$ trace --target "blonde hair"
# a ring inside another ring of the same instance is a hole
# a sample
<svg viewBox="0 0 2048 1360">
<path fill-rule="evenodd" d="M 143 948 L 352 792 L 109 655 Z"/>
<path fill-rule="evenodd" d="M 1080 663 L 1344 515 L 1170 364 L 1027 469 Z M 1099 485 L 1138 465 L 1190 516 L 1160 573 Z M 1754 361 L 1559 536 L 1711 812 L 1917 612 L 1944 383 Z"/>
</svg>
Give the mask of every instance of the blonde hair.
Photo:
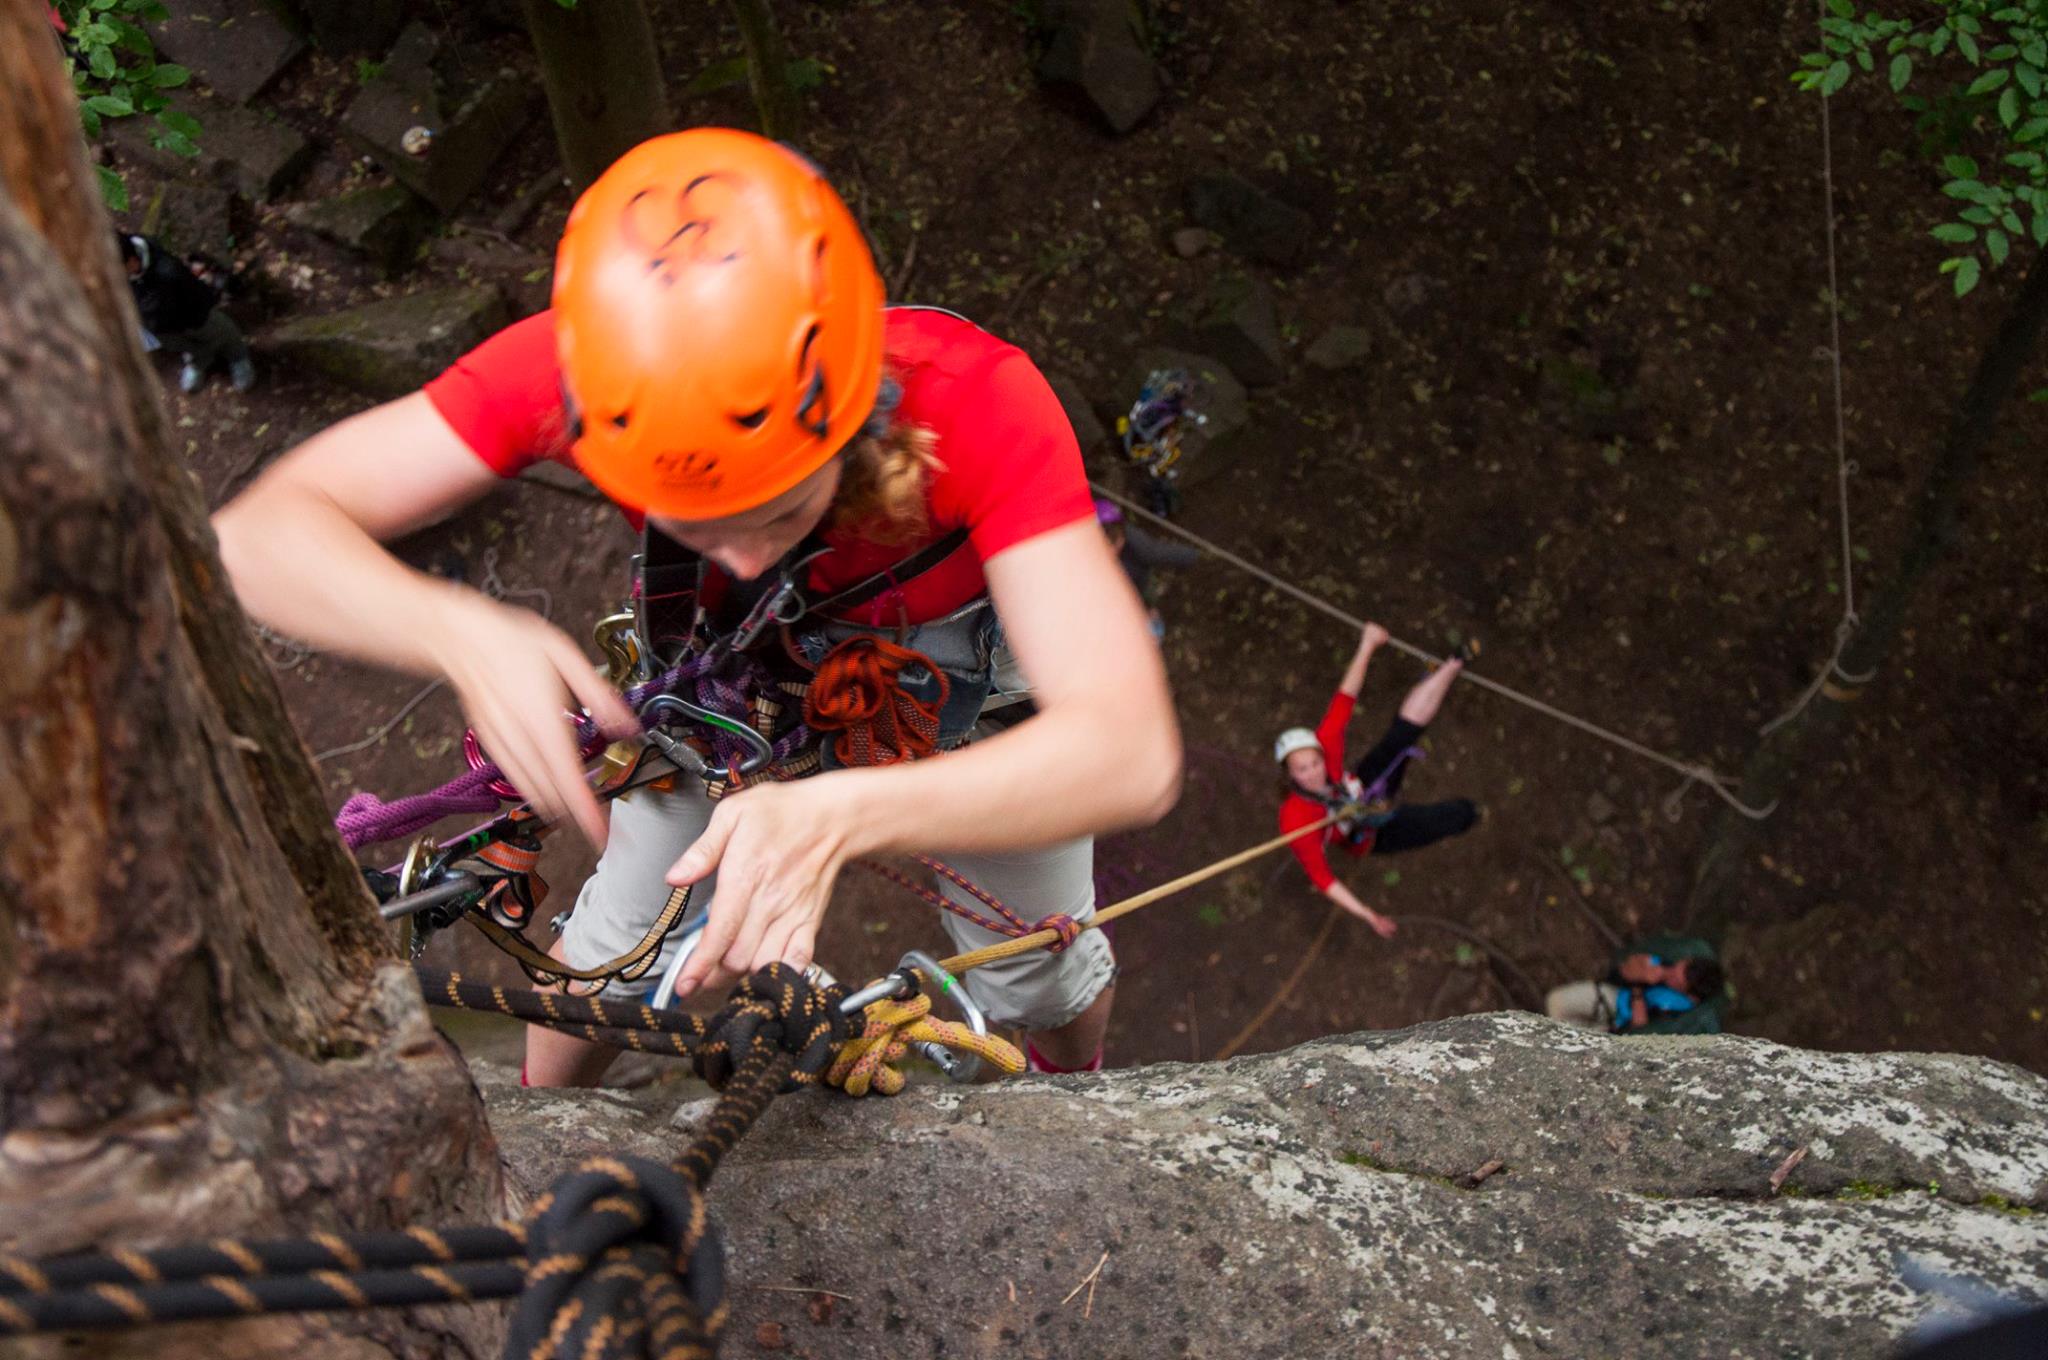
<svg viewBox="0 0 2048 1360">
<path fill-rule="evenodd" d="M 930 526 L 925 496 L 929 476 L 944 466 L 936 454 L 937 435 L 922 426 L 893 421 L 881 435 L 861 433 L 844 449 L 841 479 L 828 519 L 831 528 L 858 532 L 862 539 L 886 546 L 904 545 L 923 536 Z"/>
</svg>

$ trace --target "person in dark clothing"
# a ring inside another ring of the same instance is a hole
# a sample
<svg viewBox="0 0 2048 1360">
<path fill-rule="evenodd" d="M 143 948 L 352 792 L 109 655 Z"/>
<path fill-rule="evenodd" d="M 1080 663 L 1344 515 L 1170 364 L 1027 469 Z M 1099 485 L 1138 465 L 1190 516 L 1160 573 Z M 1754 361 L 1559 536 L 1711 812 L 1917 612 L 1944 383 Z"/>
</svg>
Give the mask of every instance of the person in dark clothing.
<svg viewBox="0 0 2048 1360">
<path fill-rule="evenodd" d="M 220 306 L 220 293 L 196 273 L 187 262 L 150 237 L 117 232 L 118 242 L 148 346 L 168 348 L 183 358 L 179 381 L 182 392 L 195 393 L 214 369 L 224 366 L 235 391 L 248 391 L 256 375 L 243 333 Z"/>
<path fill-rule="evenodd" d="M 1121 508 L 1111 501 L 1097 498 L 1095 504 L 1097 517 L 1117 554 L 1119 563 L 1147 608 L 1151 628 L 1155 637 L 1163 639 L 1166 627 L 1155 602 L 1152 573 L 1159 568 L 1179 569 L 1194 565 L 1200 560 L 1200 551 L 1190 545 L 1173 542 L 1150 534 L 1127 522 Z"/>
</svg>

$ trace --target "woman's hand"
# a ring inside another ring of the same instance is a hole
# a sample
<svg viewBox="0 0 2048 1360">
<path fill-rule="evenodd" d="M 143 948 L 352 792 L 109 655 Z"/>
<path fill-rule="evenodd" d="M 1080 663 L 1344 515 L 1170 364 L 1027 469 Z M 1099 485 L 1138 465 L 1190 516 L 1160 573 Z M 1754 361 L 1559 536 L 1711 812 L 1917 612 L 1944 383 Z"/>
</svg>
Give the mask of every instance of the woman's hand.
<svg viewBox="0 0 2048 1360">
<path fill-rule="evenodd" d="M 1360 652 L 1369 655 L 1390 641 L 1390 632 L 1375 622 L 1367 622 L 1362 631 L 1360 643 Z"/>
<path fill-rule="evenodd" d="M 1398 925 L 1393 919 L 1377 912 L 1368 906 L 1340 881 L 1332 883 L 1325 895 L 1346 911 L 1362 920 L 1382 938 L 1391 938 L 1397 933 Z"/>
<path fill-rule="evenodd" d="M 435 622 L 432 654 L 456 696 L 485 753 L 545 819 L 572 818 L 594 847 L 604 847 L 606 820 L 587 781 L 574 730 L 563 711 L 579 705 L 587 709 L 605 734 L 614 738 L 635 735 L 641 728 L 633 713 L 565 633 L 532 612 L 465 591 L 446 596 Z"/>
<path fill-rule="evenodd" d="M 675 995 L 683 998 L 705 984 L 717 988 L 778 960 L 800 970 L 812 963 L 818 929 L 840 870 L 854 852 L 847 831 L 851 812 L 836 788 L 840 776 L 824 775 L 796 782 L 759 784 L 720 800 L 705 831 L 671 869 L 666 881 L 678 887 L 696 884 L 715 871 L 720 875 L 703 935 L 679 976 Z"/>
</svg>

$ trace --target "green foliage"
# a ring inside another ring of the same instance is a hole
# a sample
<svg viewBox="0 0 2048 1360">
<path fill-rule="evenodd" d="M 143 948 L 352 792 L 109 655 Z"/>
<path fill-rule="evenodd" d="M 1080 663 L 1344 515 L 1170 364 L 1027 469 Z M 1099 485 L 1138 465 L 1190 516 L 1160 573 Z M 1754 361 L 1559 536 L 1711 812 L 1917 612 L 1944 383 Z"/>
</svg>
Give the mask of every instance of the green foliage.
<svg viewBox="0 0 2048 1360">
<path fill-rule="evenodd" d="M 163 20 L 167 13 L 159 0 L 58 0 L 56 8 L 69 30 L 63 48 L 80 108 L 81 123 L 88 138 L 100 139 L 109 120 L 147 116 L 155 122 L 150 134 L 152 145 L 181 156 L 197 156 L 200 127 L 194 118 L 171 109 L 167 92 L 187 84 L 192 76 L 187 67 L 158 61 L 153 43 L 141 24 Z M 102 166 L 95 166 L 103 196 L 111 210 L 122 211 L 129 205 L 126 186 L 116 173 Z"/>
<path fill-rule="evenodd" d="M 743 54 L 716 61 L 706 66 L 683 87 L 686 96 L 702 96 L 746 83 L 749 75 L 748 58 Z M 836 74 L 836 67 L 814 58 L 800 58 L 788 62 L 785 68 L 790 87 L 800 95 L 818 88 L 824 84 L 828 76 Z"/>
<path fill-rule="evenodd" d="M 1978 285 L 1985 265 L 2003 266 L 2017 241 L 2048 247 L 2048 31 L 2048 0 L 1936 0 L 1915 6 L 1912 17 L 1888 17 L 1869 10 L 1858 16 L 1855 0 L 1828 0 L 1829 15 L 1821 23 L 1822 51 L 1806 54 L 1792 80 L 1801 88 L 1831 97 L 1859 73 L 1874 73 L 1882 57 L 1890 90 L 1916 119 L 1924 153 L 1937 158 L 1945 178 L 1941 192 L 1954 203 L 1954 219 L 1934 227 L 1932 236 L 1955 251 L 1940 264 L 1959 297 Z"/>
</svg>

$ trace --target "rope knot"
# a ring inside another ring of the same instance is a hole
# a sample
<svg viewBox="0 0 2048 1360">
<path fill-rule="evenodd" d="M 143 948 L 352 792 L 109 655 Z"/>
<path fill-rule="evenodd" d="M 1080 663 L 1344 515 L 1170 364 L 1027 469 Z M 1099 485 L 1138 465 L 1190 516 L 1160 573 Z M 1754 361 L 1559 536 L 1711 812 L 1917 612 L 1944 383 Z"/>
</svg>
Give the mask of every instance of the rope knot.
<svg viewBox="0 0 2048 1360">
<path fill-rule="evenodd" d="M 879 1000 L 866 1008 L 862 1033 L 845 1041 L 824 1078 L 827 1084 L 842 1089 L 848 1096 L 861 1097 L 872 1091 L 895 1096 L 907 1083 L 898 1066 L 914 1046 L 936 1046 L 974 1055 L 1005 1072 L 1015 1074 L 1024 1070 L 1024 1059 L 1014 1046 L 999 1037 L 978 1035 L 959 1022 L 931 1019 L 931 995 L 921 992 L 905 998 Z"/>
<path fill-rule="evenodd" d="M 946 674 L 924 654 L 865 633 L 843 641 L 822 659 L 805 698 L 805 723 L 815 732 L 829 735 L 835 757 L 845 766 L 889 765 L 928 756 L 936 750 L 939 733 L 939 714 L 950 691 Z M 936 679 L 937 694 L 928 701 L 903 689 L 903 674 L 919 668 Z"/>
<path fill-rule="evenodd" d="M 675 1170 L 637 1157 L 589 1158 L 552 1187 L 528 1223 L 526 1284 L 512 1315 L 506 1355 L 540 1357 L 710 1354 L 726 1319 L 723 1250 L 699 1186 Z"/>
<path fill-rule="evenodd" d="M 815 1084 L 832 1060 L 834 1049 L 854 1033 L 853 1021 L 838 1010 L 846 990 L 836 985 L 822 989 L 812 984 L 801 971 L 778 962 L 739 980 L 721 1010 L 709 1021 L 707 1036 L 695 1054 L 696 1073 L 715 1088 L 722 1088 L 733 1076 L 739 1063 L 759 1048 L 788 1053 L 796 1060 L 785 1088 Z"/>
<path fill-rule="evenodd" d="M 1053 954 L 1062 953 L 1076 941 L 1087 928 L 1084 924 L 1066 913 L 1058 913 L 1042 918 L 1033 924 L 1033 931 L 1050 929 L 1058 932 L 1058 939 L 1046 946 L 1046 952 Z"/>
</svg>

